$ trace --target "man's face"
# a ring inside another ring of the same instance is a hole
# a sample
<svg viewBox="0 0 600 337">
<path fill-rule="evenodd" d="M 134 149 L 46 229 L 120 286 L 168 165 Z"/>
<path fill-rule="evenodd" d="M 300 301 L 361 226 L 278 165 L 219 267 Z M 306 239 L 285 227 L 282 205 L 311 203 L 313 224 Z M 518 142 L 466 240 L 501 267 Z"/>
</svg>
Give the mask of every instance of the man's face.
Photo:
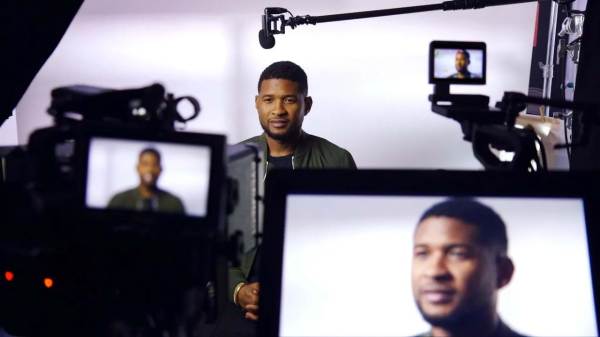
<svg viewBox="0 0 600 337">
<path fill-rule="evenodd" d="M 157 182 L 161 172 L 161 166 L 157 156 L 149 152 L 144 152 L 139 158 L 137 167 L 137 171 L 140 177 L 140 184 L 141 184 L 147 187 L 156 187 Z"/>
<path fill-rule="evenodd" d="M 298 135 L 302 126 L 304 115 L 309 112 L 312 104 L 311 98 L 300 92 L 297 83 L 289 80 L 281 79 L 268 79 L 262 81 L 259 92 L 255 99 L 255 103 L 261 125 L 266 134 L 271 138 L 285 142 L 292 139 Z"/>
<path fill-rule="evenodd" d="M 455 67 L 458 73 L 465 73 L 469 70 L 467 70 L 469 63 L 470 65 L 470 61 L 466 56 L 466 54 L 460 51 L 458 51 L 455 56 Z"/>
<path fill-rule="evenodd" d="M 484 247 L 478 243 L 476 227 L 464 223 L 458 219 L 434 216 L 425 219 L 418 225 L 414 237 L 412 268 L 412 282 L 413 294 L 417 305 L 424 319 L 434 326 L 450 326 L 461 322 L 461 320 L 483 311 L 495 310 L 496 296 L 498 281 L 495 249 Z"/>
</svg>

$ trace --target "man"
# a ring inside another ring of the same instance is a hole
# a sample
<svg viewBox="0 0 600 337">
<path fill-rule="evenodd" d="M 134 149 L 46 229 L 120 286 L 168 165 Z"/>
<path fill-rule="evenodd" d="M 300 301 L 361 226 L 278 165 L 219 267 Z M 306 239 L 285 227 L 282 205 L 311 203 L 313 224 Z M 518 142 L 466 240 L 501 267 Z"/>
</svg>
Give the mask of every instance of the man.
<svg viewBox="0 0 600 337">
<path fill-rule="evenodd" d="M 431 324 L 431 331 L 421 336 L 440 336 L 517 337 L 521 335 L 510 329 L 500 318 L 496 310 L 498 290 L 509 283 L 514 271 L 514 266 L 507 254 L 508 243 L 505 224 L 497 213 L 490 208 L 472 199 L 449 199 L 433 206 L 422 215 L 414 234 L 414 240 L 412 266 L 412 289 L 416 304 L 424 319 Z"/>
<path fill-rule="evenodd" d="M 262 135 L 248 139 L 243 143 L 256 143 L 260 145 L 267 157 L 265 164 L 265 179 L 271 169 L 325 169 L 329 168 L 350 169 L 356 169 L 356 165 L 350 153 L 325 139 L 309 134 L 302 129 L 303 119 L 311 110 L 313 103 L 312 98 L 308 94 L 307 75 L 301 67 L 289 61 L 274 62 L 264 70 L 260 76 L 258 83 L 258 94 L 255 98 L 255 105 L 258 115 L 260 124 L 264 131 Z M 258 319 L 258 302 L 260 290 L 256 275 L 260 258 L 255 249 L 245 256 L 240 269 L 231 269 L 230 274 L 230 288 L 231 300 L 244 310 L 244 318 L 254 321 Z"/>
<path fill-rule="evenodd" d="M 464 79 L 478 78 L 481 76 L 472 73 L 467 69 L 470 64 L 470 55 L 468 51 L 464 49 L 461 49 L 456 51 L 455 58 L 455 68 L 457 73 L 450 75 L 449 78 Z"/>
<path fill-rule="evenodd" d="M 140 182 L 138 186 L 132 189 L 119 193 L 112 197 L 108 204 L 108 208 L 137 210 L 142 211 L 153 211 L 185 214 L 185 209 L 183 203 L 178 197 L 157 187 L 157 182 L 162 171 L 161 162 L 161 155 L 156 149 L 150 148 L 146 148 L 141 151 L 138 158 L 138 162 L 136 167 Z"/>
<path fill-rule="evenodd" d="M 258 82 L 258 94 L 255 98 L 255 105 L 258 115 L 260 124 L 264 131 L 262 135 L 248 139 L 243 143 L 257 143 L 262 147 L 267 157 L 266 166 L 267 172 L 274 168 L 286 168 L 290 169 L 301 168 L 319 169 L 326 168 L 344 168 L 355 169 L 356 165 L 350 153 L 325 139 L 308 134 L 302 130 L 303 119 L 311 110 L 313 102 L 308 93 L 307 75 L 297 64 L 287 61 L 273 63 L 262 72 Z"/>
</svg>

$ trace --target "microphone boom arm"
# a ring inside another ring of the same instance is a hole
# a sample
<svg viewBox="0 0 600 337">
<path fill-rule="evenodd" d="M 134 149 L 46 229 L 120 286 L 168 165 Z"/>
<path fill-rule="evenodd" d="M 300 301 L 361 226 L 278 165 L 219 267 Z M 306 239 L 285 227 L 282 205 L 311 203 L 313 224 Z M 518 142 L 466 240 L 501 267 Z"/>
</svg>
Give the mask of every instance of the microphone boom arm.
<svg viewBox="0 0 600 337">
<path fill-rule="evenodd" d="M 476 9 L 493 6 L 516 4 L 551 0 L 449 0 L 441 3 L 407 7 L 366 11 L 327 15 L 317 16 L 294 16 L 289 10 L 279 7 L 266 7 L 262 16 L 262 28 L 259 33 L 259 40 L 263 48 L 270 49 L 275 45 L 274 34 L 285 34 L 285 26 L 289 26 L 293 29 L 300 25 L 315 25 L 319 23 L 352 20 L 406 14 L 416 13 L 440 10 L 444 11 L 466 9 Z M 288 19 L 285 15 L 286 13 L 290 15 Z"/>
<path fill-rule="evenodd" d="M 301 24 L 310 24 L 314 25 L 318 23 L 341 21 L 379 17 L 441 10 L 445 11 L 467 9 L 476 9 L 495 6 L 535 2 L 539 0 L 451 0 L 436 4 L 423 5 L 388 9 L 365 11 L 337 14 L 317 16 L 293 16 L 286 20 L 283 14 L 274 16 L 271 14 L 267 13 L 269 8 L 265 8 L 265 14 L 269 22 L 274 22 L 279 21 L 283 23 L 281 29 L 273 30 L 272 34 L 281 34 L 285 33 L 283 26 L 289 25 L 292 29 Z"/>
</svg>

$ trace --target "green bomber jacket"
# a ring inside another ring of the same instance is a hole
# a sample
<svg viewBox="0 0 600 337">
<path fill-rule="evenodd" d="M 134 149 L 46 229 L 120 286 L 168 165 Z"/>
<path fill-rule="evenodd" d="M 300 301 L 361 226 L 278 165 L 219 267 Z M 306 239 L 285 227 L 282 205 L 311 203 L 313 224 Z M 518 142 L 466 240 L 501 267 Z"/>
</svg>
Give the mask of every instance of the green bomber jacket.
<svg viewBox="0 0 600 337">
<path fill-rule="evenodd" d="M 302 131 L 301 138 L 295 149 L 292 160 L 294 169 L 356 169 L 357 167 L 351 154 L 346 150 L 321 137 L 315 136 Z M 253 265 L 257 253 L 257 249 L 252 249 L 242 257 L 240 268 L 230 268 L 229 273 L 229 295 L 230 301 L 233 301 L 233 292 L 238 284 L 245 281 Z M 250 138 L 242 142 L 258 144 L 264 153 L 268 154 L 268 149 L 266 135 L 264 134 Z M 269 166 L 268 161 L 265 159 L 265 173 L 268 172 Z"/>
</svg>

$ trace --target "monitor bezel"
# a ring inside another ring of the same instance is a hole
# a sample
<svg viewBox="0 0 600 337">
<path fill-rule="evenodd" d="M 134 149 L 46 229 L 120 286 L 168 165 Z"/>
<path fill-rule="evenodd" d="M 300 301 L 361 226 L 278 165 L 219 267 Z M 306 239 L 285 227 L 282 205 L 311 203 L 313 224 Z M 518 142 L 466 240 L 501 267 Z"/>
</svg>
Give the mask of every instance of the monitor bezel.
<svg viewBox="0 0 600 337">
<path fill-rule="evenodd" d="M 485 85 L 487 78 L 487 45 L 483 42 L 459 41 L 431 41 L 429 48 L 429 84 L 453 84 L 476 85 Z M 434 53 L 436 49 L 471 49 L 482 50 L 483 54 L 482 65 L 482 77 L 477 79 L 464 79 L 442 78 L 435 78 L 434 73 L 434 68 L 435 64 Z"/>
<path fill-rule="evenodd" d="M 80 177 L 79 207 L 82 211 L 83 220 L 90 225 L 118 227 L 122 230 L 128 229 L 169 233 L 180 233 L 184 231 L 188 233 L 209 233 L 223 226 L 224 209 L 225 149 L 226 139 L 223 135 L 168 131 L 142 128 L 125 128 L 113 127 L 109 128 L 95 127 L 82 129 L 76 143 L 77 170 L 82 173 Z M 199 216 L 125 210 L 92 208 L 87 206 L 87 189 L 88 169 L 91 141 L 98 138 L 131 141 L 155 142 L 206 147 L 210 148 L 210 174 L 206 209 L 205 216 Z"/>
<path fill-rule="evenodd" d="M 263 260 L 268 256 L 269 261 L 261 261 L 261 266 L 269 266 L 258 271 L 261 284 L 260 315 L 258 330 L 259 336 L 279 336 L 280 324 L 280 308 L 286 202 L 289 195 L 426 196 L 443 196 L 506 197 L 571 198 L 583 199 L 591 271 L 595 305 L 597 330 L 600 331 L 598 287 L 596 275 L 600 270 L 595 267 L 599 250 L 594 245 L 593 238 L 600 235 L 600 211 L 595 211 L 593 205 L 600 203 L 600 196 L 593 193 L 600 187 L 598 178 L 592 173 L 574 173 L 556 172 L 540 174 L 505 172 L 465 171 L 376 170 L 361 170 L 357 171 L 343 170 L 277 170 L 270 172 L 266 188 L 265 217 L 262 252 Z"/>
</svg>

